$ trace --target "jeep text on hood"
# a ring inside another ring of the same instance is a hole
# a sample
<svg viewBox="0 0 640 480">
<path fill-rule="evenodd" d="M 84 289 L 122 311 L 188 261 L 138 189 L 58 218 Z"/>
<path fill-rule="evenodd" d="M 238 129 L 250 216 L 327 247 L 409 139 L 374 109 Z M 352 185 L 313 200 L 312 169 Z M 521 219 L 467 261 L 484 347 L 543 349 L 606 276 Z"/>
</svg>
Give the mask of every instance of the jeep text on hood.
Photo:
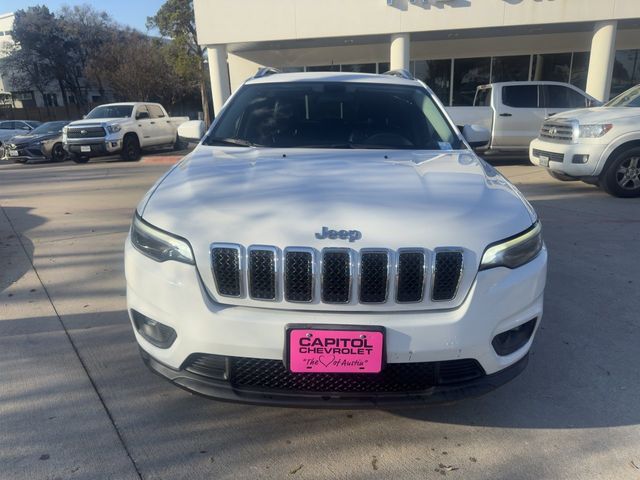
<svg viewBox="0 0 640 480">
<path fill-rule="evenodd" d="M 485 392 L 515 377 L 526 365 L 529 349 L 541 318 L 546 270 L 546 253 L 537 216 L 526 200 L 503 176 L 472 152 L 428 87 L 405 76 L 349 74 L 275 74 L 251 79 L 230 99 L 199 146 L 155 184 L 139 204 L 125 250 L 128 310 L 146 365 L 180 386 L 212 397 L 262 403 L 322 405 L 331 400 L 344 404 L 441 401 Z"/>
</svg>

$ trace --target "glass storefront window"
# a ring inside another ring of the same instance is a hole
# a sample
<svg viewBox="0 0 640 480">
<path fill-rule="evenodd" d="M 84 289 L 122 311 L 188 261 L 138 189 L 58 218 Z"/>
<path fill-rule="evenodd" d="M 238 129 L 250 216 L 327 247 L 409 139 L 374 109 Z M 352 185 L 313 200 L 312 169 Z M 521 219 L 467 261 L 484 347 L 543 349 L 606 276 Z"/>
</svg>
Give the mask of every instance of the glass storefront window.
<svg viewBox="0 0 640 480">
<path fill-rule="evenodd" d="M 368 63 L 364 64 L 345 64 L 341 65 L 341 71 L 344 72 L 368 73 L 376 73 L 376 63 Z"/>
<path fill-rule="evenodd" d="M 610 95 L 610 99 L 616 96 L 640 82 L 640 50 L 620 50 L 616 52 L 613 70 L 613 74 Z"/>
<path fill-rule="evenodd" d="M 524 81 L 528 80 L 529 76 L 530 61 L 531 57 L 530 55 L 519 55 L 515 56 L 493 57 L 492 62 L 492 69 L 491 82 L 516 81 Z"/>
<path fill-rule="evenodd" d="M 490 77 L 491 57 L 480 58 L 454 59 L 453 106 L 472 106 L 477 86 L 489 83 Z"/>
<path fill-rule="evenodd" d="M 583 90 L 585 90 L 586 86 L 589 62 L 590 52 L 574 52 L 571 67 L 571 74 L 570 83 Z"/>
<path fill-rule="evenodd" d="M 571 53 L 555 53 L 553 54 L 540 54 L 534 55 L 532 80 L 545 81 L 549 81 L 568 82 L 571 66 Z"/>
<path fill-rule="evenodd" d="M 381 62 L 379 63 L 378 64 L 378 73 L 381 73 L 379 74 L 386 72 L 390 70 L 390 63 L 386 62 Z"/>
<path fill-rule="evenodd" d="M 307 72 L 324 72 L 322 71 L 336 72 L 340 71 L 340 65 L 325 65 L 323 66 L 307 66 L 306 69 Z"/>
<path fill-rule="evenodd" d="M 431 88 L 444 105 L 449 105 L 450 95 L 451 71 L 451 60 L 425 60 L 412 62 L 414 77 L 421 80 Z"/>
</svg>

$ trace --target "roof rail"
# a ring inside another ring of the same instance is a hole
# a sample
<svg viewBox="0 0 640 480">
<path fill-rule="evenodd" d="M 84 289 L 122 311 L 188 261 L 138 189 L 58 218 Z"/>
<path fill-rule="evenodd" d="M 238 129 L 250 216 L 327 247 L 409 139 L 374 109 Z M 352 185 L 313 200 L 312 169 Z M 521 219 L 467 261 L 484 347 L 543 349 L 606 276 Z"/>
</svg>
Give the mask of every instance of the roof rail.
<svg viewBox="0 0 640 480">
<path fill-rule="evenodd" d="M 415 78 L 408 70 L 404 69 L 394 69 L 396 70 L 391 70 L 383 73 L 383 75 L 387 75 L 402 78 L 408 80 L 415 80 Z"/>
<path fill-rule="evenodd" d="M 255 78 L 260 78 L 279 73 L 283 73 L 281 71 L 275 68 L 271 67 L 260 67 L 256 73 L 252 78 L 257 79 Z"/>
</svg>

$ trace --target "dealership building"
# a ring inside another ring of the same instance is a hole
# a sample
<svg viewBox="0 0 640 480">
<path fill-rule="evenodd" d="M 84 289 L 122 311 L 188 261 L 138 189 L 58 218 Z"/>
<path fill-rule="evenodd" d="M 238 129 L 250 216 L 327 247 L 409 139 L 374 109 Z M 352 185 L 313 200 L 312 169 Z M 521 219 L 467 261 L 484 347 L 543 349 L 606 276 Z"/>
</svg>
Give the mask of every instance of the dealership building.
<svg viewBox="0 0 640 480">
<path fill-rule="evenodd" d="M 337 71 L 379 73 L 392 69 L 406 69 L 429 85 L 446 105 L 471 105 L 477 85 L 500 81 L 549 80 L 571 83 L 603 101 L 640 82 L 640 0 L 258 0 L 194 0 L 198 42 L 207 47 L 214 105 L 217 110 L 228 96 L 260 67 L 268 66 L 287 71 Z"/>
</svg>

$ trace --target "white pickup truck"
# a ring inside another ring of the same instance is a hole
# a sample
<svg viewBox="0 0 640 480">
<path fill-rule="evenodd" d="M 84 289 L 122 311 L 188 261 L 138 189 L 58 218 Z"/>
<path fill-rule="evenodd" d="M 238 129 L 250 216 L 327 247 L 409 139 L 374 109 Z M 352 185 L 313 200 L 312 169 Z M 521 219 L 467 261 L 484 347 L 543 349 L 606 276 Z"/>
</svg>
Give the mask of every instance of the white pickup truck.
<svg viewBox="0 0 640 480">
<path fill-rule="evenodd" d="M 573 85 L 564 83 L 545 81 L 531 81 L 527 82 L 502 82 L 479 86 L 476 91 L 473 107 L 448 107 L 447 111 L 456 125 L 460 126 L 476 124 L 487 128 L 491 133 L 491 141 L 485 149 L 491 152 L 518 152 L 527 151 L 530 143 L 537 135 L 544 120 L 563 111 L 599 105 L 598 101 Z"/>
<path fill-rule="evenodd" d="M 162 105 L 155 103 L 145 103 L 132 102 L 124 103 L 105 104 L 95 108 L 81 120 L 73 122 L 63 129 L 63 145 L 75 163 L 86 163 L 92 157 L 120 154 L 123 159 L 128 161 L 139 160 L 142 149 L 152 147 L 177 146 L 180 142 L 177 133 L 177 127 L 188 120 L 188 117 L 170 117 Z"/>
<path fill-rule="evenodd" d="M 563 181 L 578 180 L 597 185 L 612 195 L 620 197 L 640 197 L 640 84 L 616 97 L 601 107 L 570 111 L 548 120 L 543 124 L 538 138 L 531 142 L 530 151 L 530 159 L 533 164 L 545 167 L 553 177 Z"/>
</svg>

